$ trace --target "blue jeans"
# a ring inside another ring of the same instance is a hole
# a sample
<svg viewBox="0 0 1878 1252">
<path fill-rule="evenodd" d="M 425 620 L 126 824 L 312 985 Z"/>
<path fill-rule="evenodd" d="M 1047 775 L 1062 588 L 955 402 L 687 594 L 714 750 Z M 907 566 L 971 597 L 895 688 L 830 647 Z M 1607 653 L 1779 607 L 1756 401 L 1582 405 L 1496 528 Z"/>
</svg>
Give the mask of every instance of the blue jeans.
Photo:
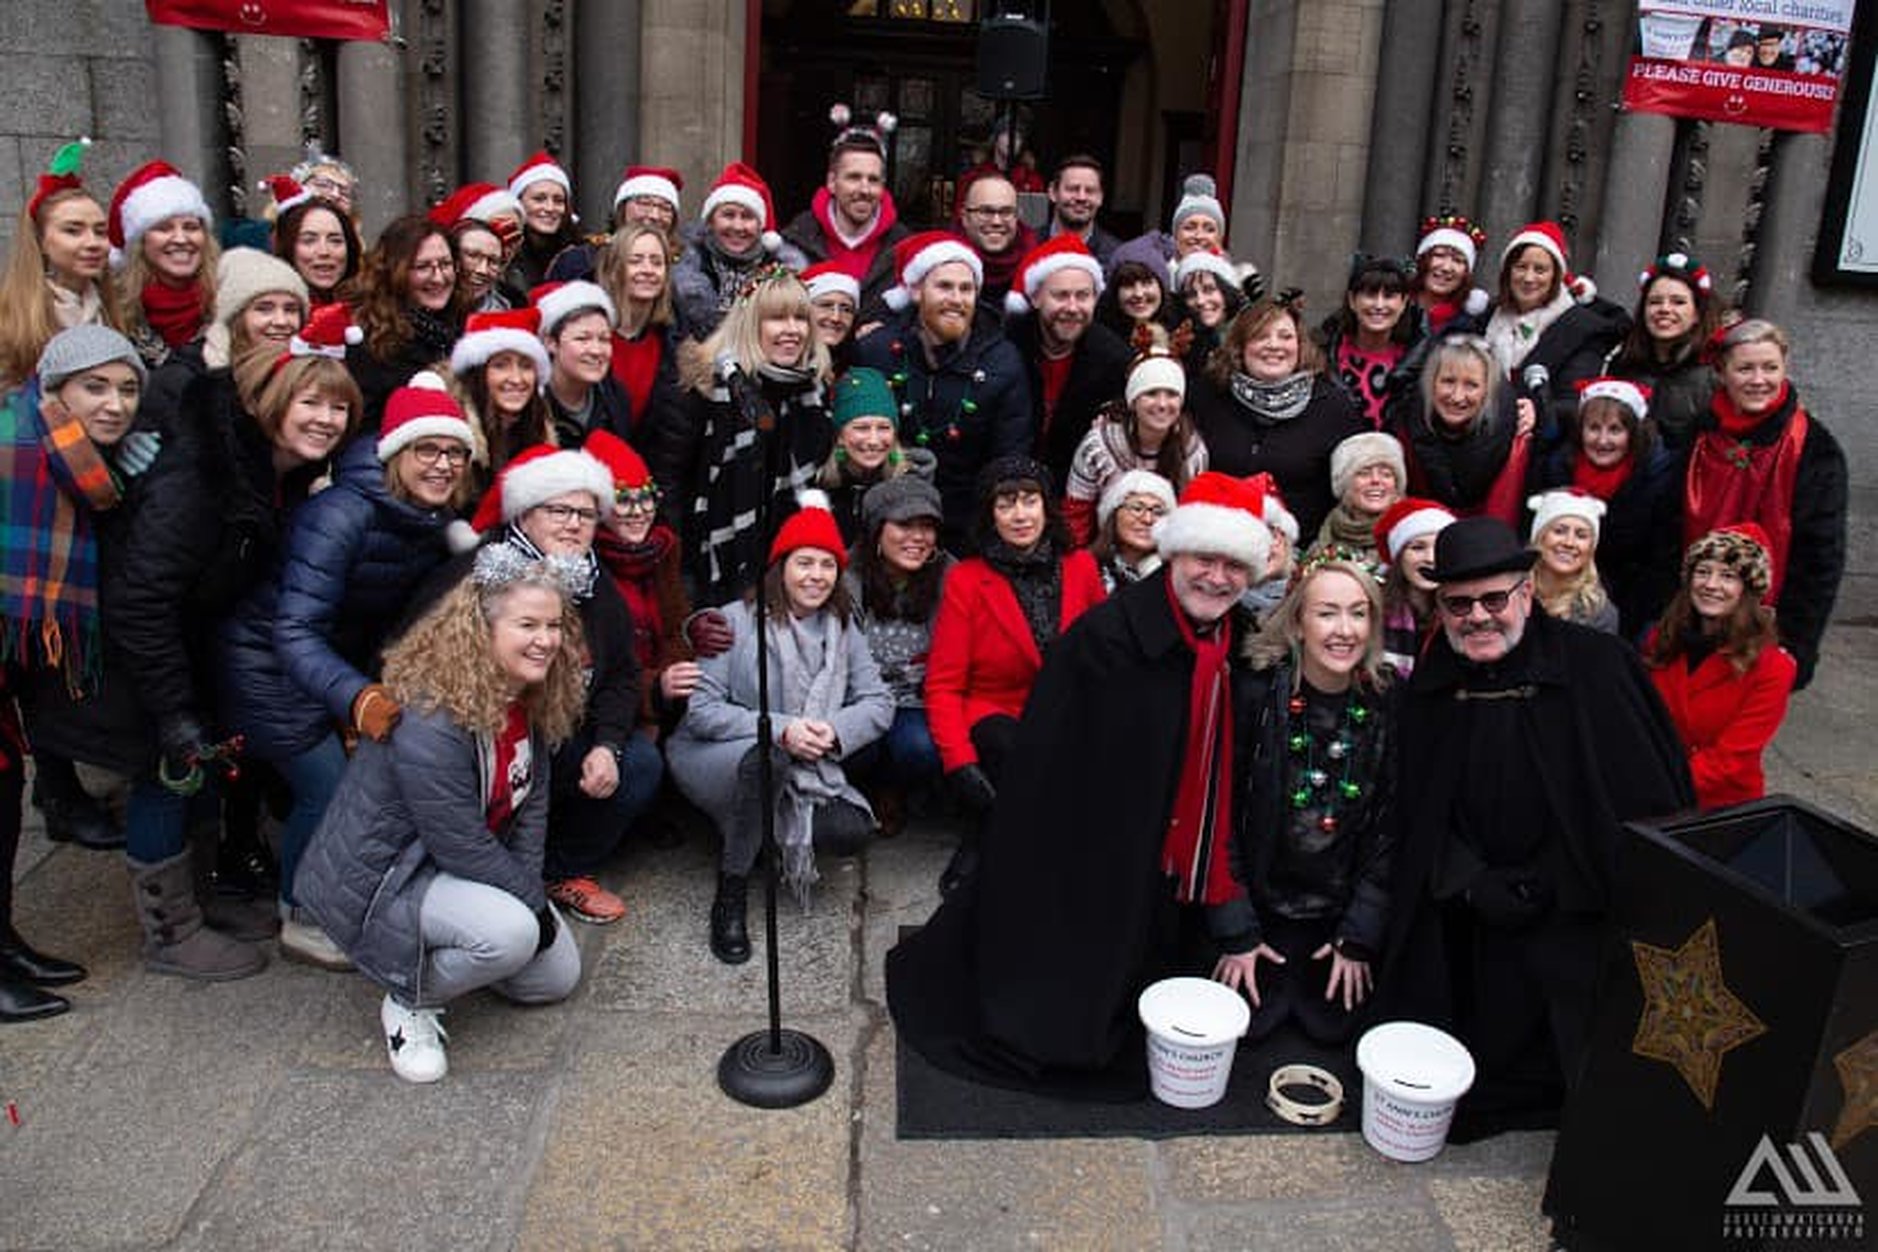
<svg viewBox="0 0 1878 1252">
<path fill-rule="evenodd" d="M 330 734 L 305 752 L 276 763 L 292 793 L 292 806 L 282 827 L 279 860 L 280 899 L 289 906 L 295 902 L 292 886 L 297 866 L 343 775 L 348 759 L 337 735 Z"/>
<path fill-rule="evenodd" d="M 930 735 L 926 712 L 922 706 L 904 706 L 897 709 L 892 722 L 883 736 L 854 754 L 847 762 L 851 775 L 910 789 L 938 781 L 941 775 L 941 764 L 937 748 Z"/>
</svg>

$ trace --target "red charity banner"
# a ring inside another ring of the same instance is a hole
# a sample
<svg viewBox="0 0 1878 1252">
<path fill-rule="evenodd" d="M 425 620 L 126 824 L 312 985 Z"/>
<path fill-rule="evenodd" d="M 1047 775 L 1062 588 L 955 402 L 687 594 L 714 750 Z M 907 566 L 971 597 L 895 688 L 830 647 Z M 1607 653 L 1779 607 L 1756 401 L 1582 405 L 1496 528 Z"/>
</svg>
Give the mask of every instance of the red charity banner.
<svg viewBox="0 0 1878 1252">
<path fill-rule="evenodd" d="M 1636 111 L 1794 131 L 1822 133 L 1830 131 L 1840 83 L 1834 76 L 1802 74 L 1643 57 L 1632 57 L 1623 92 L 1623 107 Z"/>
<path fill-rule="evenodd" d="M 146 0 L 146 10 L 151 23 L 244 34 L 377 42 L 386 39 L 390 27 L 386 0 Z"/>
</svg>

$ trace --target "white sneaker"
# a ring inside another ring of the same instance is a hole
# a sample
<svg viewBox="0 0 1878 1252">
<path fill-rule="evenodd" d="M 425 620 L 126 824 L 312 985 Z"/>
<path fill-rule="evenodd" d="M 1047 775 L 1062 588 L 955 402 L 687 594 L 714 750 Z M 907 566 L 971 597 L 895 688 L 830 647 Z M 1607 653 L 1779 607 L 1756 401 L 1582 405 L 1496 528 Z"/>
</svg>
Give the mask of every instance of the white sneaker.
<svg viewBox="0 0 1878 1252">
<path fill-rule="evenodd" d="M 442 1009 L 407 1009 L 387 993 L 381 1005 L 381 1021 L 392 1068 L 399 1077 L 412 1083 L 428 1083 L 440 1080 L 447 1073 L 447 1059 L 443 1044 L 447 1036 L 439 1020 Z"/>
<path fill-rule="evenodd" d="M 354 964 L 345 953 L 321 928 L 309 921 L 297 907 L 283 906 L 281 912 L 281 925 L 278 940 L 282 956 L 287 959 L 335 972 L 345 972 L 354 969 Z"/>
</svg>

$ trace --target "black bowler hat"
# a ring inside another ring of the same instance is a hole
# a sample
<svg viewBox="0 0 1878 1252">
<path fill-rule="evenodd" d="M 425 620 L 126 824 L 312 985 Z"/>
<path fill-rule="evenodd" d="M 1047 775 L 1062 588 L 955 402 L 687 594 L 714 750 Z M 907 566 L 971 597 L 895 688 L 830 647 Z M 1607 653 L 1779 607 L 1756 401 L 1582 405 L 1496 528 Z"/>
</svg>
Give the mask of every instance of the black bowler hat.
<svg viewBox="0 0 1878 1252">
<path fill-rule="evenodd" d="M 1490 517 L 1472 517 L 1458 520 L 1442 529 L 1437 536 L 1434 565 L 1428 572 L 1429 580 L 1438 583 L 1459 582 L 1503 573 L 1529 571 L 1536 557 L 1535 551 L 1520 544 L 1514 531 L 1503 521 Z"/>
</svg>

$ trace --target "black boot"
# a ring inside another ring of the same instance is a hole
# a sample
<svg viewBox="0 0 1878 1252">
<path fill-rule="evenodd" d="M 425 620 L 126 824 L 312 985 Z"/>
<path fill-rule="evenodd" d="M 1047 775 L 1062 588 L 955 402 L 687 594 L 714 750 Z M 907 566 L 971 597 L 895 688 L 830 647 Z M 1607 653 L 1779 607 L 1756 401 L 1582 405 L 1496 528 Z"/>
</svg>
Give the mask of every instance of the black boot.
<svg viewBox="0 0 1878 1252">
<path fill-rule="evenodd" d="M 712 905 L 710 946 L 717 959 L 728 964 L 740 964 L 749 961 L 752 951 L 747 931 L 747 891 L 748 881 L 746 876 L 720 873 L 716 896 Z"/>
<path fill-rule="evenodd" d="M 66 985 L 84 980 L 86 973 L 84 967 L 76 963 L 35 951 L 10 925 L 0 926 L 0 978 L 26 982 L 43 987 Z"/>
<path fill-rule="evenodd" d="M 961 835 L 960 843 L 940 876 L 939 889 L 942 897 L 949 896 L 976 874 L 980 861 L 978 833 L 974 831 Z"/>
<path fill-rule="evenodd" d="M 17 979 L 0 968 L 0 1023 L 23 1022 L 55 1016 L 69 1010 L 69 1001 L 54 993 L 42 989 L 29 982 Z"/>
<path fill-rule="evenodd" d="M 35 802 L 43 817 L 48 838 L 55 842 L 69 842 L 90 850 L 110 850 L 124 847 L 125 835 L 106 808 L 87 796 L 74 799 L 55 798 L 40 795 L 35 791 Z"/>
</svg>

